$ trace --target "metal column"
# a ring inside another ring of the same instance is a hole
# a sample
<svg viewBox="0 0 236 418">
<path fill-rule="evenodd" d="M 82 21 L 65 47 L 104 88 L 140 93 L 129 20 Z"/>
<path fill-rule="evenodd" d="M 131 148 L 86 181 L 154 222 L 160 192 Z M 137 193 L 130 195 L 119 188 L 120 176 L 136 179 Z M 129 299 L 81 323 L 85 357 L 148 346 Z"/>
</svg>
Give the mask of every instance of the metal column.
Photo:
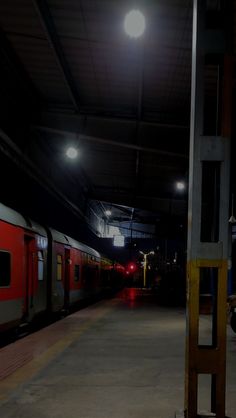
<svg viewBox="0 0 236 418">
<path fill-rule="evenodd" d="M 208 26 L 208 6 L 214 3 L 218 5 L 218 22 L 223 23 L 226 11 L 221 2 L 202 0 L 193 0 L 193 34 L 192 67 L 191 118 L 190 143 L 189 209 L 188 216 L 188 254 L 187 277 L 187 321 L 185 395 L 185 417 L 190 418 L 196 418 L 201 416 L 198 406 L 198 382 L 200 374 L 206 374 L 211 376 L 211 388 L 209 396 L 211 407 L 211 413 L 217 418 L 225 418 L 226 332 L 227 269 L 228 247 L 228 220 L 229 184 L 231 105 L 230 95 L 231 89 L 231 71 L 230 60 L 226 56 L 226 31 L 225 27 Z M 200 345 L 199 329 L 200 283 L 208 275 L 214 281 L 212 324 L 212 342 L 208 345 Z M 219 67 L 219 74 L 216 111 L 215 116 L 215 131 L 209 133 L 206 128 L 205 99 L 205 82 L 206 66 L 210 61 Z M 207 224 L 204 218 L 205 213 L 204 202 L 207 192 L 207 187 L 213 203 L 209 209 L 212 213 Z"/>
</svg>

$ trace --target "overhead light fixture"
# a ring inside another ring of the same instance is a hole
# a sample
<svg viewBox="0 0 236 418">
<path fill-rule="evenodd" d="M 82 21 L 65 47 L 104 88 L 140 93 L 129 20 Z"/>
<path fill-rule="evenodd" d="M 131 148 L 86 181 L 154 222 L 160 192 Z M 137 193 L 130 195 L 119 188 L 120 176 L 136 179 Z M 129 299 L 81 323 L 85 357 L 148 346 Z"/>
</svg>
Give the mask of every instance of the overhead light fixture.
<svg viewBox="0 0 236 418">
<path fill-rule="evenodd" d="M 181 181 L 177 181 L 179 182 L 176 182 L 176 189 L 179 191 L 181 191 L 185 190 L 185 183 Z"/>
<path fill-rule="evenodd" d="M 66 152 L 66 154 L 68 158 L 73 159 L 77 158 L 78 154 L 78 150 L 74 147 L 69 147 Z"/>
<path fill-rule="evenodd" d="M 154 255 L 156 253 L 153 251 L 151 251 L 147 253 L 142 252 L 144 251 L 139 251 L 139 253 L 143 255 L 145 257 L 150 255 Z"/>
<path fill-rule="evenodd" d="M 125 31 L 129 36 L 133 38 L 137 38 L 141 36 L 144 33 L 146 25 L 145 18 L 143 14 L 138 10 L 132 10 L 126 14 L 124 22 L 124 27 Z"/>
<path fill-rule="evenodd" d="M 112 214 L 111 210 L 106 210 L 105 213 L 105 215 L 109 217 L 109 216 L 113 215 Z"/>
<path fill-rule="evenodd" d="M 118 247 L 124 247 L 125 245 L 125 237 L 122 235 L 114 235 L 113 242 L 113 246 Z"/>
</svg>

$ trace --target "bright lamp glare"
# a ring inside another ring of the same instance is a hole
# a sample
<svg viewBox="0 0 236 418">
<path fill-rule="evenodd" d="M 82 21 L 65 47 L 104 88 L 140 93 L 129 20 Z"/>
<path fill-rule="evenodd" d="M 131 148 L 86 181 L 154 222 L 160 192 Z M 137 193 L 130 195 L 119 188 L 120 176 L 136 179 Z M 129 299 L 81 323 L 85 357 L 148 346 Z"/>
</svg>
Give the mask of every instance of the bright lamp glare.
<svg viewBox="0 0 236 418">
<path fill-rule="evenodd" d="M 132 10 L 125 16 L 124 25 L 125 31 L 130 37 L 137 38 L 141 36 L 144 32 L 146 26 L 145 19 L 144 15 L 138 10 Z"/>
<path fill-rule="evenodd" d="M 125 237 L 121 235 L 116 235 L 115 237 L 114 235 L 113 245 L 117 247 L 124 247 L 125 243 Z"/>
<path fill-rule="evenodd" d="M 66 152 L 67 157 L 71 159 L 75 159 L 78 155 L 78 151 L 77 149 L 73 147 L 69 147 Z"/>
<path fill-rule="evenodd" d="M 176 185 L 176 189 L 180 191 L 183 191 L 185 188 L 185 184 L 182 182 L 177 182 Z"/>
<path fill-rule="evenodd" d="M 107 216 L 111 216 L 112 213 L 111 210 L 106 210 L 105 213 Z"/>
</svg>

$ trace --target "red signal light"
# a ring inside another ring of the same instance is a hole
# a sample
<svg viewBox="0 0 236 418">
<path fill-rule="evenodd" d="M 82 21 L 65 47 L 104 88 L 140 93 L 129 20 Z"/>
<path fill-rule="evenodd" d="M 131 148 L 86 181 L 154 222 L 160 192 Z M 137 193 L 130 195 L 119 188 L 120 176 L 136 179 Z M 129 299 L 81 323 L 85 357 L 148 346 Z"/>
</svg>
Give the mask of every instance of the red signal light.
<svg viewBox="0 0 236 418">
<path fill-rule="evenodd" d="M 131 262 L 132 263 L 129 263 L 128 267 L 128 271 L 131 272 L 135 272 L 136 268 L 136 264 Z"/>
</svg>

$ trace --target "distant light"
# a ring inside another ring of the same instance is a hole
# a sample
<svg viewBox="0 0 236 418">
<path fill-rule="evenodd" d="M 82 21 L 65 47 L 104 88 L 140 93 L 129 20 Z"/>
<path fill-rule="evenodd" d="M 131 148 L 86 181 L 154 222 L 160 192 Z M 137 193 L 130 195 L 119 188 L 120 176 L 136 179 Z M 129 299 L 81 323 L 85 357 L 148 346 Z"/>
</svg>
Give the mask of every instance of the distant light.
<svg viewBox="0 0 236 418">
<path fill-rule="evenodd" d="M 178 191 L 182 191 L 185 190 L 185 183 L 183 182 L 177 182 L 176 184 L 176 188 Z"/>
<path fill-rule="evenodd" d="M 125 243 L 125 237 L 122 235 L 115 235 L 113 241 L 113 245 L 117 247 L 124 247 Z"/>
<path fill-rule="evenodd" d="M 78 155 L 78 151 L 77 149 L 73 147 L 69 147 L 66 152 L 67 157 L 71 159 L 75 159 Z"/>
<path fill-rule="evenodd" d="M 133 38 L 137 38 L 141 36 L 144 32 L 146 26 L 145 19 L 144 15 L 138 10 L 131 10 L 130 12 L 126 14 L 125 18 L 124 23 L 125 32 L 131 37 Z"/>
<path fill-rule="evenodd" d="M 139 251 L 139 253 L 145 256 L 153 255 L 156 253 L 153 251 L 151 251 L 147 253 L 142 252 L 144 251 Z"/>
<path fill-rule="evenodd" d="M 137 270 L 137 266 L 134 262 L 130 262 L 128 266 L 128 270 L 131 274 L 131 271 L 133 273 Z"/>
<path fill-rule="evenodd" d="M 112 213 L 111 210 L 106 210 L 105 213 L 107 216 L 111 216 Z"/>
</svg>

